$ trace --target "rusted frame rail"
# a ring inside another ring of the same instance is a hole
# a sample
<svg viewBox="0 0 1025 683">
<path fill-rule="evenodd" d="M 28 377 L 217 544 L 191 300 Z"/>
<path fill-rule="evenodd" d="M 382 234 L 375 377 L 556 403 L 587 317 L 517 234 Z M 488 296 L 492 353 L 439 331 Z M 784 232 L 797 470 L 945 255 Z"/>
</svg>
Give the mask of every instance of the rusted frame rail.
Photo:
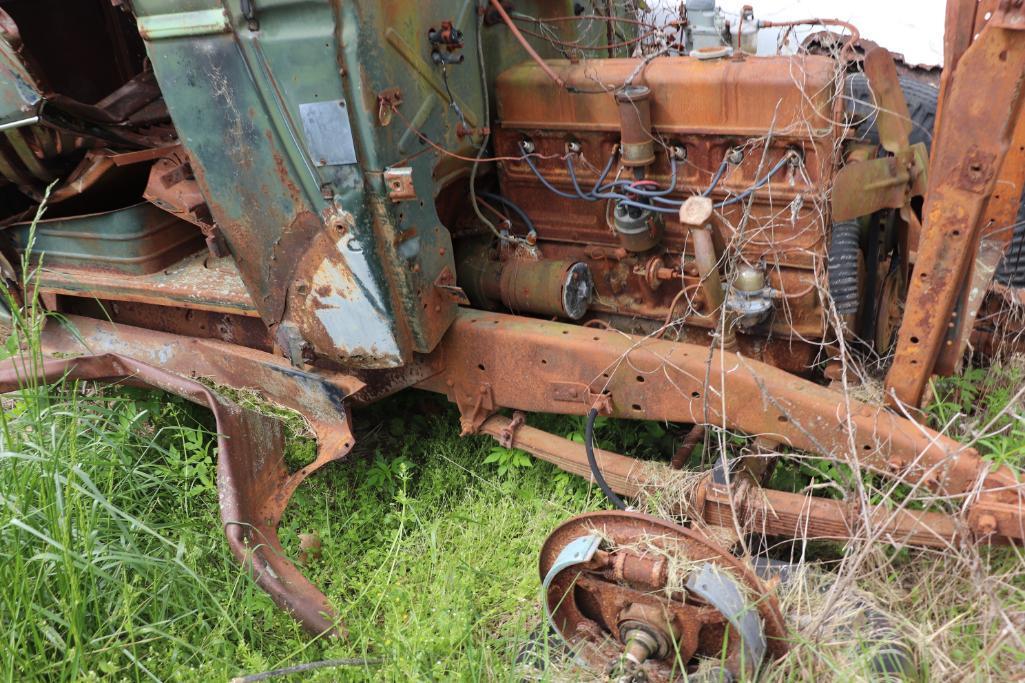
<svg viewBox="0 0 1025 683">
<path fill-rule="evenodd" d="M 762 533 L 808 540 L 847 540 L 872 536 L 893 545 L 942 548 L 958 542 L 970 532 L 966 524 L 960 523 L 949 515 L 938 512 L 888 509 L 882 506 L 872 506 L 865 515 L 853 502 L 821 498 L 764 488 L 732 487 L 714 483 L 710 476 L 695 485 L 689 501 L 676 512 L 683 516 L 701 519 L 710 525 L 733 529 L 739 526 Z M 511 418 L 496 414 L 484 422 L 480 431 L 499 439 L 512 435 L 508 445 L 525 451 L 568 472 L 592 480 L 584 445 L 529 426 L 511 427 Z M 678 480 L 673 470 L 661 463 L 643 462 L 624 455 L 596 449 L 596 459 L 608 484 L 616 493 L 633 498 Z M 990 543 L 1004 540 L 990 537 Z"/>
<path fill-rule="evenodd" d="M 446 370 L 422 382 L 417 386 L 447 394 L 462 410 L 465 431 L 477 431 L 500 406 L 524 411 L 584 414 L 594 405 L 610 416 L 708 424 L 767 438 L 799 450 L 828 457 L 927 489 L 956 501 L 969 501 L 967 522 L 980 535 L 1025 539 L 1025 522 L 1020 513 L 1021 487 L 1008 467 L 991 469 L 975 450 L 879 406 L 871 406 L 768 365 L 734 354 L 696 345 L 638 337 L 611 331 L 464 309 L 439 347 Z M 928 524 L 943 529 L 942 537 L 951 538 L 955 529 L 935 519 Z M 776 501 L 788 505 L 806 504 L 802 498 Z M 833 523 L 844 523 L 835 514 Z"/>
<path fill-rule="evenodd" d="M 951 373 L 962 350 L 956 342 L 962 335 L 971 272 L 984 226 L 983 218 L 1021 114 L 1025 73 L 1025 5 L 1019 0 L 1001 0 L 986 25 L 966 48 L 963 40 L 953 42 L 963 49 L 952 72 L 945 74 L 942 111 L 934 139 L 922 231 L 893 363 L 886 379 L 887 396 L 892 405 L 902 404 L 917 408 L 922 401 L 928 379 L 934 372 Z M 969 145 L 960 144 L 966 132 L 973 134 Z"/>
</svg>

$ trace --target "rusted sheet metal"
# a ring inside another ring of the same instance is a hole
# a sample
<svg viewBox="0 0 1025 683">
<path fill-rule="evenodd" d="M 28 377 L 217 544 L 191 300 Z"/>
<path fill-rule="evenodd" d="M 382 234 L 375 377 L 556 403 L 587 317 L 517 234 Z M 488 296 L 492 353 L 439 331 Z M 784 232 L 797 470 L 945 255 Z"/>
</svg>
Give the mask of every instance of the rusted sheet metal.
<svg viewBox="0 0 1025 683">
<path fill-rule="evenodd" d="M 848 540 L 872 533 L 878 540 L 898 546 L 945 547 L 963 540 L 966 526 L 948 515 L 936 512 L 905 510 L 891 510 L 877 505 L 863 512 L 850 502 L 820 498 L 753 486 L 725 486 L 714 484 L 709 476 L 696 486 L 689 502 L 677 512 L 682 515 L 702 518 L 709 524 L 734 530 L 739 523 L 764 534 L 812 540 Z M 512 419 L 496 414 L 485 421 L 480 430 L 498 439 L 510 434 L 508 446 L 523 450 L 572 474 L 591 479 L 591 473 L 583 445 L 526 425 L 511 429 Z M 609 486 L 618 494 L 633 497 L 673 481 L 674 473 L 662 464 L 640 461 L 630 457 L 595 448 L 596 460 Z M 1007 537 L 992 536 L 987 539 L 994 543 L 1007 543 Z"/>
<path fill-rule="evenodd" d="M 842 394 L 743 356 L 695 345 L 636 337 L 623 333 L 464 309 L 441 345 L 448 369 L 418 386 L 446 394 L 461 407 L 467 428 L 475 428 L 500 406 L 532 412 L 584 414 L 594 406 L 613 416 L 717 425 L 764 436 L 795 448 L 852 463 L 911 484 L 920 483 L 942 495 L 961 495 L 980 485 L 979 503 L 1017 505 L 1020 486 L 1008 467 L 993 469 L 968 447 L 879 407 L 847 399 Z M 1001 533 L 1018 538 L 1025 536 L 1020 517 L 999 517 Z"/>
<path fill-rule="evenodd" d="M 827 30 L 810 33 L 802 41 L 800 51 L 812 54 L 829 56 L 836 55 L 851 39 L 850 35 Z M 890 52 L 901 75 L 923 82 L 938 88 L 941 69 L 940 65 L 920 63 L 910 64 L 902 53 Z M 860 36 L 852 44 L 848 65 L 855 68 L 863 61 L 865 53 L 881 46 L 876 42 Z"/>
<path fill-rule="evenodd" d="M 163 150 L 151 168 L 144 197 L 158 207 L 174 215 L 199 227 L 208 238 L 214 230 L 214 222 L 205 198 L 197 181 L 187 152 L 180 145 L 173 148 Z"/>
<path fill-rule="evenodd" d="M 983 235 L 985 239 L 1006 245 L 1010 242 L 1013 232 L 1013 225 L 1017 219 L 1022 200 L 1025 196 L 1025 117 L 1019 116 L 1014 125 L 1014 133 L 985 210 L 983 218 Z M 967 33 L 968 42 L 989 21 L 998 5 L 998 0 L 984 0 L 974 3 L 951 0 L 947 6 L 966 4 L 965 13 L 969 17 L 974 6 L 974 23 L 969 27 L 961 27 L 960 30 Z M 955 63 L 960 57 L 960 51 L 954 58 Z M 959 30 L 955 23 L 953 31 Z M 952 15 L 948 14 L 948 22 Z"/>
<path fill-rule="evenodd" d="M 38 281 L 40 292 L 118 301 L 128 301 L 167 306 L 185 306 L 192 309 L 211 311 L 254 317 L 259 315 L 232 259 L 214 259 L 202 252 L 183 260 L 168 269 L 148 275 L 127 278 L 117 274 L 85 269 L 65 268 L 58 270 L 45 267 L 46 260 L 44 254 L 44 266 L 40 271 Z"/>
<path fill-rule="evenodd" d="M 397 293 L 375 247 L 374 217 L 364 209 L 369 204 L 360 171 L 350 165 L 322 164 L 311 156 L 312 141 L 325 131 L 304 127 L 303 108 L 333 106 L 328 126 L 352 138 L 348 108 L 336 51 L 341 30 L 332 5 L 285 2 L 261 19 L 261 31 L 252 31 L 239 11 L 221 9 L 230 32 L 200 33 L 187 41 L 150 38 L 146 46 L 178 132 L 190 155 L 192 170 L 213 218 L 224 237 L 262 319 L 270 326 L 291 323 L 298 341 L 328 357 L 363 366 L 388 367 L 400 364 L 412 351 L 407 327 L 396 323 Z M 177 26 L 183 16 L 173 3 L 151 2 L 136 9 L 143 24 L 165 19 Z M 347 225 L 344 240 L 336 231 L 339 221 Z M 292 313 L 315 308 L 317 313 L 300 317 Z M 291 308 L 290 298 L 301 298 L 303 306 Z M 296 292 L 313 281 L 313 287 Z"/>
<path fill-rule="evenodd" d="M 222 522 L 233 554 L 278 606 L 289 612 L 312 634 L 343 635 L 345 630 L 323 593 L 307 580 L 286 554 L 277 536 L 277 526 L 294 490 L 304 478 L 328 461 L 343 457 L 354 442 L 343 412 L 338 414 L 332 422 L 320 422 L 321 454 L 317 461 L 290 475 L 284 463 L 284 432 L 278 420 L 241 407 L 217 394 L 199 382 L 113 352 L 70 358 L 45 360 L 38 368 L 20 357 L 0 363 L 0 392 L 15 391 L 31 377 L 35 381 L 56 382 L 66 379 L 117 382 L 153 387 L 179 395 L 212 411 L 216 420 L 218 449 L 217 480 Z M 301 382 L 291 378 L 292 391 L 302 393 Z M 219 374 L 217 380 L 231 380 Z M 332 444 L 326 451 L 324 441 Z"/>
<path fill-rule="evenodd" d="M 43 90 L 38 66 L 27 53 L 19 27 L 7 11 L 0 9 L 0 120 L 6 122 L 34 115 Z"/>
<path fill-rule="evenodd" d="M 1010 241 L 1013 234 L 1013 227 L 1017 219 L 1023 197 L 1025 197 L 1025 117 L 1019 116 L 1015 124 L 1015 131 L 1003 163 L 997 176 L 993 191 L 983 216 L 983 233 L 984 238 L 1007 245 Z"/>
<path fill-rule="evenodd" d="M 599 671 L 618 659 L 631 647 L 629 629 L 639 628 L 661 641 L 638 657 L 644 676 L 638 680 L 675 681 L 681 663 L 690 662 L 694 656 L 715 657 L 739 680 L 755 676 L 766 647 L 774 659 L 787 653 L 786 628 L 777 600 L 748 565 L 694 529 L 688 529 L 648 515 L 618 510 L 580 514 L 554 530 L 542 547 L 539 563 L 540 579 L 549 581 L 544 599 L 553 624 L 588 664 Z M 706 562 L 711 563 L 750 594 L 747 609 L 757 610 L 764 641 L 754 650 L 728 621 L 726 616 L 708 602 L 688 600 L 684 585 L 690 573 Z M 575 540 L 592 534 L 601 539 L 601 547 L 587 560 L 549 575 L 564 549 Z M 752 649 L 757 652 L 757 660 L 752 662 Z"/>
<path fill-rule="evenodd" d="M 274 341 L 268 329 L 259 318 L 226 313 L 126 301 L 106 301 L 98 299 L 61 296 L 58 301 L 62 314 L 78 315 L 124 325 L 185 336 L 220 340 L 225 342 L 272 353 L 274 352 Z"/>
<path fill-rule="evenodd" d="M 1014 22 L 1025 14 L 1025 7 L 1006 5 L 1007 9 L 998 9 L 976 40 L 963 53 L 945 92 L 944 109 L 934 141 L 923 228 L 892 367 L 886 378 L 887 398 L 892 402 L 918 407 L 928 379 L 932 375 L 950 325 L 959 326 L 955 313 L 964 298 L 982 227 L 982 216 L 1012 137 L 1021 108 L 1023 71 L 1025 67 L 1025 25 Z M 986 133 L 975 136 L 967 150 L 960 143 L 966 130 Z M 968 76 L 958 78 L 958 71 Z"/>
<path fill-rule="evenodd" d="M 957 324 L 949 328 L 936 362 L 935 373 L 943 375 L 951 375 L 960 371 L 974 326 L 1006 247 L 1001 241 L 982 238 L 978 247 L 966 293 L 961 305 L 956 313 Z"/>
<path fill-rule="evenodd" d="M 171 266 L 201 248 L 202 240 L 195 228 L 146 202 L 141 202 L 131 206 L 98 213 L 17 223 L 7 229 L 15 251 L 24 255 L 31 234 L 34 238 L 31 260 L 61 269 L 78 269 L 88 272 L 106 272 L 123 281 L 124 276 L 151 275 Z"/>
<path fill-rule="evenodd" d="M 306 418 L 318 438 L 319 448 L 316 464 L 309 467 L 311 471 L 325 462 L 343 457 L 352 444 L 352 438 L 337 427 L 345 415 L 345 399 L 363 388 L 363 382 L 348 375 L 323 371 L 314 373 L 295 368 L 278 356 L 211 339 L 185 337 L 109 323 L 77 316 L 67 316 L 67 327 L 49 324 L 42 334 L 43 350 L 50 354 L 114 353 L 131 357 L 181 375 L 207 378 L 226 386 L 257 391 L 272 402 L 299 412 Z"/>
<path fill-rule="evenodd" d="M 959 61 L 981 29 L 986 13 L 992 14 L 998 0 L 947 0 L 945 10 L 944 37 L 944 69 L 941 75 L 937 115 L 937 121 L 941 118 L 950 83 Z"/>
</svg>

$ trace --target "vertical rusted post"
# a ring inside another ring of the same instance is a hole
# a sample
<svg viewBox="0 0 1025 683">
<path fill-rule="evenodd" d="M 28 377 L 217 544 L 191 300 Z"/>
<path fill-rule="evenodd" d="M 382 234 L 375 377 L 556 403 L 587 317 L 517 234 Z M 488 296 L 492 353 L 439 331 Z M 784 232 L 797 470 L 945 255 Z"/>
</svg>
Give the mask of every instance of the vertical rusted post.
<svg viewBox="0 0 1025 683">
<path fill-rule="evenodd" d="M 981 235 L 982 218 L 1011 139 L 1020 112 L 1025 71 L 1025 8 L 1020 0 L 1003 0 L 977 39 L 964 52 L 948 81 L 943 114 L 935 140 L 921 237 L 894 360 L 885 382 L 890 403 L 918 406 L 950 330 L 962 325 L 957 315 Z M 973 134 L 969 148 L 963 146 L 965 131 Z"/>
</svg>

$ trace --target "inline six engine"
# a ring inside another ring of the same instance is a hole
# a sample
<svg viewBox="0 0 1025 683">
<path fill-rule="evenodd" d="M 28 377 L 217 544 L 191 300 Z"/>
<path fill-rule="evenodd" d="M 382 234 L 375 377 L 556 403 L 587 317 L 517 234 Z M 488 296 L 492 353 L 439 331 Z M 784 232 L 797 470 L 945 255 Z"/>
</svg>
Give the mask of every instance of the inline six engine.
<svg viewBox="0 0 1025 683">
<path fill-rule="evenodd" d="M 561 85 L 534 62 L 516 66 L 499 75 L 496 84 L 498 123 L 494 132 L 500 190 L 481 199 L 520 208 L 499 247 L 468 239 L 460 259 L 460 282 L 476 303 L 565 318 L 591 319 L 633 332 L 663 334 L 670 328 L 682 338 L 705 342 L 719 329 L 722 343 L 794 371 L 806 371 L 828 326 L 823 300 L 830 221 L 827 197 L 843 140 L 837 62 L 825 56 L 765 57 L 714 55 L 710 58 L 690 56 L 659 57 L 643 63 L 627 59 L 547 61 Z M 682 224 L 679 209 L 689 196 L 700 211 L 696 225 Z"/>
</svg>

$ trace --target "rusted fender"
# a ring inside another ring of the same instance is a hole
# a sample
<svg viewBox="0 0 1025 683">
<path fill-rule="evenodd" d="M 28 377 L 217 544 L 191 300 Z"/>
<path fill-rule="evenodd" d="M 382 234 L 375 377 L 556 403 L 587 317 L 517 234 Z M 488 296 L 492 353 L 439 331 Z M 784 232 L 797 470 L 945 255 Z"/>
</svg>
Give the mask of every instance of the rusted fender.
<svg viewBox="0 0 1025 683">
<path fill-rule="evenodd" d="M 322 592 L 307 580 L 286 554 L 277 535 L 277 526 L 292 494 L 302 480 L 325 463 L 344 456 L 354 441 L 344 412 L 338 412 L 332 422 L 318 421 L 317 433 L 331 445 L 330 450 L 322 448 L 316 461 L 294 473 L 289 473 L 284 461 L 284 433 L 280 421 L 244 408 L 216 394 L 203 384 L 127 356 L 114 353 L 101 353 L 71 358 L 47 359 L 41 364 L 27 364 L 25 359 L 15 358 L 0 363 L 0 392 L 14 391 L 31 380 L 52 384 L 63 379 L 117 382 L 160 389 L 183 397 L 212 411 L 216 420 L 218 449 L 217 480 L 221 519 L 232 553 L 278 606 L 290 613 L 310 634 L 342 636 L 345 630 Z M 303 386 L 292 378 L 293 396 L 303 396 Z M 217 374 L 215 378 L 225 384 L 225 375 Z"/>
</svg>

